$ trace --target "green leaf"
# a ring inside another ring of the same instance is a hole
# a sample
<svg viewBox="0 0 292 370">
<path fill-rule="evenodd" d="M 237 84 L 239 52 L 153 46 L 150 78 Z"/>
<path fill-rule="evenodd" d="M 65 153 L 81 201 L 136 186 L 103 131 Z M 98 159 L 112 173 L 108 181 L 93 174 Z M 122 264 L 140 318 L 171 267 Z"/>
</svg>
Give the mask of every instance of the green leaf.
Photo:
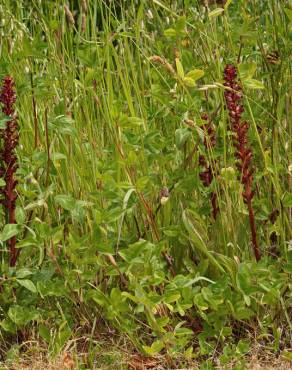
<svg viewBox="0 0 292 370">
<path fill-rule="evenodd" d="M 176 37 L 177 35 L 177 33 L 175 29 L 171 28 L 167 29 L 164 31 L 164 36 L 171 38 L 172 37 Z"/>
<path fill-rule="evenodd" d="M 65 154 L 57 152 L 55 152 L 51 154 L 51 160 L 54 161 L 63 160 L 67 160 L 67 158 Z"/>
<path fill-rule="evenodd" d="M 227 0 L 224 6 L 225 11 L 226 10 L 232 2 L 234 0 Z"/>
<path fill-rule="evenodd" d="M 68 341 L 72 333 L 69 327 L 67 327 L 62 330 L 61 331 L 61 327 L 63 328 L 66 324 L 66 326 L 68 325 L 66 321 L 64 321 L 61 325 L 58 333 L 55 339 L 53 347 L 53 355 L 57 355 L 61 351 L 63 347 Z"/>
<path fill-rule="evenodd" d="M 178 75 L 182 80 L 184 77 L 184 71 L 183 66 L 179 58 L 175 58 L 176 67 Z"/>
<path fill-rule="evenodd" d="M 0 322 L 0 325 L 3 330 L 11 333 L 15 333 L 17 330 L 17 328 L 14 322 L 8 318 L 6 318 Z"/>
<path fill-rule="evenodd" d="M 288 8 L 284 8 L 284 10 L 290 22 L 292 22 L 292 10 Z"/>
<path fill-rule="evenodd" d="M 90 298 L 92 298 L 97 304 L 101 306 L 105 306 L 105 307 L 109 305 L 110 304 L 109 300 L 106 296 L 100 289 L 96 288 L 96 289 L 90 291 Z"/>
<path fill-rule="evenodd" d="M 243 83 L 246 88 L 253 89 L 265 89 L 265 87 L 263 83 L 255 79 L 247 79 L 243 81 Z"/>
<path fill-rule="evenodd" d="M 213 18 L 218 16 L 224 12 L 224 8 L 217 8 L 213 10 L 214 11 L 209 12 L 209 18 Z"/>
<path fill-rule="evenodd" d="M 74 198 L 72 196 L 68 195 L 56 195 L 54 199 L 57 204 L 58 204 L 64 209 L 69 211 L 73 211 L 75 207 L 76 202 Z"/>
<path fill-rule="evenodd" d="M 204 299 L 201 293 L 197 294 L 196 294 L 193 299 L 194 303 L 200 310 L 204 311 L 208 309 L 209 308 L 208 304 Z"/>
<path fill-rule="evenodd" d="M 191 87 L 195 87 L 196 85 L 195 79 L 194 81 L 192 78 L 188 77 L 184 77 L 183 80 L 183 82 L 186 86 Z"/>
<path fill-rule="evenodd" d="M 189 232 L 190 238 L 193 242 L 196 248 L 200 251 L 207 256 L 211 263 L 216 267 L 222 272 L 226 272 L 225 271 L 218 261 L 208 249 L 208 248 L 202 236 L 197 227 L 193 224 L 191 220 L 191 215 L 195 213 L 194 212 L 190 210 L 187 210 L 183 211 L 182 219 L 187 231 Z"/>
<path fill-rule="evenodd" d="M 250 351 L 250 343 L 248 341 L 240 340 L 237 345 L 236 350 L 237 352 L 241 354 L 241 355 L 246 354 Z"/>
<path fill-rule="evenodd" d="M 180 327 L 174 330 L 176 336 L 180 336 L 193 335 L 194 333 L 191 329 L 184 327 Z"/>
<path fill-rule="evenodd" d="M 246 308 L 242 306 L 237 308 L 234 314 L 234 316 L 237 320 L 241 320 L 248 319 L 255 315 L 254 313 L 251 309 L 247 308 Z"/>
<path fill-rule="evenodd" d="M 46 326 L 41 324 L 38 329 L 39 333 L 39 334 L 43 340 L 44 339 L 48 344 L 50 342 L 51 338 L 51 334 L 49 328 Z"/>
<path fill-rule="evenodd" d="M 18 279 L 22 279 L 28 276 L 33 274 L 32 271 L 26 268 L 23 268 L 19 269 L 16 273 L 16 278 Z"/>
<path fill-rule="evenodd" d="M 30 291 L 34 293 L 38 292 L 37 291 L 36 287 L 32 281 L 28 279 L 16 279 L 16 280 L 20 285 L 24 287 Z"/>
<path fill-rule="evenodd" d="M 0 130 L 5 129 L 6 129 L 6 125 L 7 127 L 6 123 L 10 121 L 11 119 L 10 117 L 6 116 L 3 117 L 1 114 L 2 117 L 0 119 Z"/>
<path fill-rule="evenodd" d="M 8 240 L 14 236 L 15 236 L 19 233 L 21 229 L 20 225 L 14 224 L 6 224 L 3 229 L 1 234 L 0 235 L 0 241 L 3 242 L 7 241 Z"/>
<path fill-rule="evenodd" d="M 181 296 L 182 295 L 178 292 L 174 291 L 175 292 L 171 291 L 166 292 L 163 296 L 163 301 L 167 303 L 172 303 L 178 301 Z"/>
<path fill-rule="evenodd" d="M 192 80 L 196 81 L 204 76 L 205 72 L 203 70 L 199 69 L 194 69 L 190 71 L 189 71 L 186 76 L 187 78 L 191 78 Z"/>
<path fill-rule="evenodd" d="M 281 352 L 281 356 L 287 360 L 290 361 L 292 361 L 292 352 L 287 351 L 289 350 L 285 350 Z"/>
<path fill-rule="evenodd" d="M 8 317 L 19 327 L 21 327 L 27 324 L 32 320 L 36 320 L 39 316 L 38 312 L 33 308 L 29 307 L 23 307 L 19 305 L 14 305 L 9 308 L 8 313 Z"/>
<path fill-rule="evenodd" d="M 17 224 L 22 224 L 20 225 L 24 224 L 26 218 L 25 214 L 24 209 L 20 207 L 16 207 L 15 215 Z"/>
<path fill-rule="evenodd" d="M 0 178 L 0 187 L 2 187 L 6 186 L 6 183 L 4 179 L 2 178 Z"/>
<path fill-rule="evenodd" d="M 177 32 L 181 34 L 184 33 L 186 25 L 186 16 L 182 16 L 181 17 L 180 16 L 176 22 L 176 23 L 175 27 Z"/>
<path fill-rule="evenodd" d="M 132 116 L 134 117 L 129 117 L 125 115 L 121 115 L 119 122 L 122 127 L 127 128 L 133 128 L 138 127 L 143 125 L 144 123 L 143 119 L 142 119 L 138 117 Z"/>
<path fill-rule="evenodd" d="M 148 354 L 148 355 L 153 356 L 157 354 L 165 347 L 164 343 L 160 340 L 156 340 L 158 341 L 153 342 L 151 346 L 152 347 L 147 346 L 143 346 L 144 351 Z"/>
<path fill-rule="evenodd" d="M 282 199 L 282 203 L 284 207 L 292 207 L 292 193 L 288 192 L 287 191 Z"/>
<path fill-rule="evenodd" d="M 188 128 L 180 128 L 175 131 L 175 143 L 178 149 L 182 149 L 184 145 L 188 139 L 191 135 L 191 133 Z"/>
<path fill-rule="evenodd" d="M 70 117 L 64 115 L 60 115 L 56 117 L 48 124 L 49 129 L 59 134 L 73 136 L 77 136 L 77 131 L 75 127 L 73 126 L 74 124 L 74 120 Z"/>
<path fill-rule="evenodd" d="M 257 66 L 256 63 L 240 63 L 238 67 L 240 77 L 242 81 L 248 79 L 252 79 L 256 71 Z"/>
</svg>

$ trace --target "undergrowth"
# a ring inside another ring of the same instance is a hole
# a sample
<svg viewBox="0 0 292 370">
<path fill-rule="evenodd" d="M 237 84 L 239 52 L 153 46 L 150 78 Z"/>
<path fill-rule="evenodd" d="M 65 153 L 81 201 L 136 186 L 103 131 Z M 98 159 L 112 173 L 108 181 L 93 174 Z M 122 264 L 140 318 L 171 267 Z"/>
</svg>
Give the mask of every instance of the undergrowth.
<svg viewBox="0 0 292 370">
<path fill-rule="evenodd" d="M 134 1 L 80 1 L 2 0 L 0 7 L 0 74 L 2 78 L 0 130 L 1 149 L 1 216 L 0 346 L 3 359 L 32 337 L 46 344 L 52 356 L 57 356 L 68 342 L 80 337 L 85 341 L 87 353 L 95 354 L 101 333 L 123 335 L 141 356 L 164 356 L 169 369 L 191 361 L 202 362 L 202 368 L 211 368 L 215 360 L 222 365 L 250 351 L 251 343 L 257 342 L 271 351 L 291 359 L 291 281 L 292 265 L 291 36 L 292 4 L 289 0 L 252 1 Z M 85 367 L 93 368 L 94 356 L 87 356 Z M 12 84 L 9 88 L 11 100 L 7 101 L 7 80 Z"/>
</svg>

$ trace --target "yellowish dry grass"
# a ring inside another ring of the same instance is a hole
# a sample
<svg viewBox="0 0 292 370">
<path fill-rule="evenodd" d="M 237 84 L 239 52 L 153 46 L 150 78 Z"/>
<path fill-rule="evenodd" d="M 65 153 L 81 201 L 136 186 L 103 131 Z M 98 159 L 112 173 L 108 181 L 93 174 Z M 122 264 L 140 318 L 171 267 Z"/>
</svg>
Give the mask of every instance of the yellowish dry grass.
<svg viewBox="0 0 292 370">
<path fill-rule="evenodd" d="M 49 361 L 45 358 L 28 358 L 22 359 L 16 364 L 0 365 L 0 369 L 11 370 L 78 370 L 78 366 L 70 355 L 65 355 L 55 361 Z M 253 357 L 245 367 L 246 370 L 287 370 L 292 369 L 292 361 L 284 360 L 285 359 L 268 358 L 261 360 Z M 153 361 L 146 364 L 130 361 L 128 365 L 121 365 L 117 364 L 107 365 L 102 365 L 89 370 L 117 370 L 121 369 L 144 370 L 171 370 L 167 366 L 156 363 Z M 234 363 L 223 367 L 215 367 L 219 370 L 232 370 L 236 364 Z M 177 370 L 197 370 L 200 368 L 196 365 L 186 368 L 177 368 Z"/>
<path fill-rule="evenodd" d="M 95 353 L 94 357 L 95 367 L 86 368 L 86 370 L 171 370 L 199 370 L 200 366 L 197 362 L 193 361 L 184 366 L 167 365 L 167 358 L 160 356 L 150 358 L 137 353 L 127 340 L 118 342 L 112 338 L 109 338 L 101 343 L 100 350 Z M 93 358 L 86 351 L 82 354 L 81 348 L 76 347 L 73 342 L 68 342 L 63 351 L 56 359 L 52 359 L 49 355 L 46 345 L 42 344 L 37 341 L 31 341 L 26 343 L 25 349 L 13 363 L 0 363 L 0 370 L 80 370 L 80 364 L 89 357 Z M 255 343 L 246 357 L 241 359 L 241 364 L 246 364 L 240 369 L 249 370 L 285 370 L 292 369 L 292 361 L 291 356 L 292 352 L 292 348 L 287 348 L 278 357 L 266 347 L 262 346 L 258 343 Z M 233 370 L 238 364 L 235 360 L 227 365 L 223 366 L 219 365 L 219 359 L 214 359 L 217 364 L 216 369 L 221 370 Z M 187 363 L 182 359 L 181 363 Z M 177 363 L 181 362 L 177 360 Z"/>
</svg>

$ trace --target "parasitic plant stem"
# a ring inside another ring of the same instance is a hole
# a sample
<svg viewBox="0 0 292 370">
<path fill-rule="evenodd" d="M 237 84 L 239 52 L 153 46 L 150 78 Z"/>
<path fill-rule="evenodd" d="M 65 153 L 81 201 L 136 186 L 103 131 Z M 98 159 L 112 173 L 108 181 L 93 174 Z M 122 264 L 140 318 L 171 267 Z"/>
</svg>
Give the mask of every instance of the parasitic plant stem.
<svg viewBox="0 0 292 370">
<path fill-rule="evenodd" d="M 2 140 L 2 146 L 0 154 L 1 163 L 0 170 L 0 176 L 5 180 L 5 186 L 0 189 L 1 195 L 1 203 L 5 209 L 7 217 L 7 222 L 10 224 L 16 224 L 15 214 L 15 210 L 17 195 L 16 190 L 17 180 L 15 180 L 15 173 L 18 167 L 16 154 L 15 153 L 15 149 L 18 144 L 19 139 L 17 118 L 15 114 L 15 110 L 14 105 L 16 100 L 15 87 L 13 77 L 7 76 L 3 78 L 3 83 L 0 94 L 0 103 L 2 103 L 2 111 L 8 118 L 5 129 L 0 130 L 0 136 Z M 10 260 L 10 266 L 15 266 L 18 257 L 19 251 L 16 247 L 16 236 L 12 236 L 7 243 L 9 248 Z"/>
<path fill-rule="evenodd" d="M 249 218 L 254 254 L 257 261 L 259 261 L 261 257 L 260 249 L 258 244 L 254 214 L 252 203 L 254 193 L 252 189 L 253 177 L 253 171 L 251 167 L 252 153 L 251 149 L 248 146 L 248 132 L 249 126 L 246 121 L 241 120 L 241 116 L 244 111 L 243 105 L 241 104 L 242 96 L 242 89 L 237 80 L 237 69 L 232 65 L 227 65 L 224 70 L 224 78 L 225 82 L 224 84 L 227 88 L 224 93 L 227 107 L 229 114 L 232 130 L 234 134 L 234 139 L 235 155 L 238 161 L 237 163 L 237 167 L 241 174 L 241 182 L 244 188 L 242 195 L 245 203 L 247 204 L 249 214 Z"/>
</svg>

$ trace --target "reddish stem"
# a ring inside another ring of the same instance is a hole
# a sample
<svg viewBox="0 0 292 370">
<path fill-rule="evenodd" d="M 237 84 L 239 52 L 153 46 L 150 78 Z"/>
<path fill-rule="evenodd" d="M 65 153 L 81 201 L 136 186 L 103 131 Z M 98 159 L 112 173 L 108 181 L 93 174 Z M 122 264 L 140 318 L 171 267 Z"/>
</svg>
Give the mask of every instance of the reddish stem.
<svg viewBox="0 0 292 370">
<path fill-rule="evenodd" d="M 250 229 L 251 229 L 252 241 L 255 257 L 257 262 L 261 259 L 261 255 L 260 250 L 257 239 L 256 228 L 255 222 L 253 209 L 251 199 L 247 201 L 247 205 L 249 213 Z"/>
</svg>

